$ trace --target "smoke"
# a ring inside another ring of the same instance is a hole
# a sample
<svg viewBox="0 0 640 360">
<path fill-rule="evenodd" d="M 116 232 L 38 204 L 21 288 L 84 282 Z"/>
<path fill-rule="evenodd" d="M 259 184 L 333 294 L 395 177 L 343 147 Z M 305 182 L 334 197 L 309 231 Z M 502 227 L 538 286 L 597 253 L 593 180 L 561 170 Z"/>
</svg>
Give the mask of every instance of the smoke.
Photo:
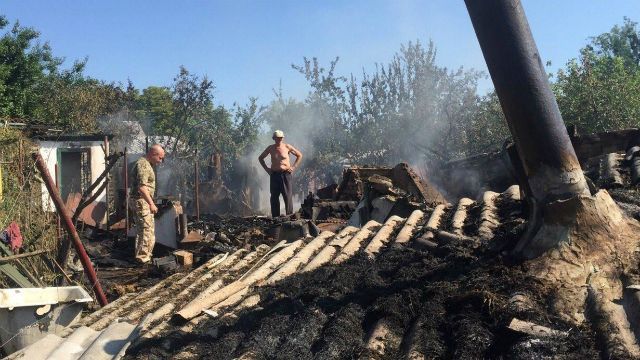
<svg viewBox="0 0 640 360">
<path fill-rule="evenodd" d="M 99 118 L 97 122 L 98 128 L 105 134 L 114 135 L 110 143 L 110 151 L 114 153 L 127 151 L 127 160 L 130 173 L 133 164 L 146 153 L 146 147 L 157 143 L 167 147 L 166 145 L 172 143 L 172 138 L 165 136 L 148 136 L 151 130 L 152 119 L 148 117 L 140 119 L 125 109 L 118 112 Z M 188 182 L 193 180 L 193 157 L 178 158 L 167 152 L 164 162 L 156 166 L 156 197 L 172 197 L 181 199 L 184 205 L 193 199 L 193 190 L 187 186 Z M 124 172 L 122 165 L 118 165 L 116 181 L 119 189 L 124 190 L 124 183 L 122 179 Z"/>
<path fill-rule="evenodd" d="M 260 194 L 259 205 L 258 212 L 270 214 L 270 200 L 269 177 L 258 161 L 259 155 L 270 145 L 274 143 L 272 135 L 275 130 L 282 130 L 285 135 L 284 142 L 293 146 L 303 154 L 303 158 L 293 175 L 294 185 L 293 207 L 295 211 L 299 209 L 308 192 L 338 181 L 342 171 L 343 155 L 335 155 L 328 159 L 324 158 L 316 152 L 316 144 L 323 140 L 333 138 L 330 121 L 330 116 L 325 108 L 291 98 L 285 99 L 281 92 L 277 92 L 275 98 L 261 115 L 262 121 L 265 125 L 252 152 L 242 159 L 243 167 L 252 169 L 253 173 L 258 175 L 252 183 Z M 272 163 L 268 155 L 265 159 L 268 168 Z M 284 203 L 281 198 L 281 213 L 284 213 Z M 329 166 L 318 167 L 318 165 L 329 162 Z M 290 155 L 291 165 L 295 160 L 295 156 Z"/>
</svg>

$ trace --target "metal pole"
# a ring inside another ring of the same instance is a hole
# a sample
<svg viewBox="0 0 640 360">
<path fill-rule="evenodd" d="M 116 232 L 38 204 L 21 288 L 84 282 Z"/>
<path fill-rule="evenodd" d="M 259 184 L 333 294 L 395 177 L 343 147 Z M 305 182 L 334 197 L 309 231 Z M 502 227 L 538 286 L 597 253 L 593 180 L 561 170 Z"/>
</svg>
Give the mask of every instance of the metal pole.
<svg viewBox="0 0 640 360">
<path fill-rule="evenodd" d="M 106 231 L 110 231 L 110 217 L 109 206 L 110 202 L 109 191 L 109 174 L 106 174 L 105 181 L 106 186 L 105 187 L 105 194 L 106 216 Z M 109 146 L 109 141 L 108 136 L 104 136 L 105 159 L 105 167 L 108 166 L 108 159 L 110 151 Z"/>
<path fill-rule="evenodd" d="M 66 211 L 64 204 L 47 168 L 45 163 L 41 156 L 37 153 L 33 153 L 32 157 L 35 161 L 36 165 L 42 176 L 43 180 L 52 199 L 58 213 L 64 221 L 63 224 L 71 239 L 85 271 L 86 276 L 88 277 L 97 299 L 101 306 L 106 306 L 108 302 L 96 274 L 92 264 L 86 252 L 73 223 L 69 215 Z"/>
<path fill-rule="evenodd" d="M 533 198 L 539 203 L 589 193 L 586 182 L 550 86 L 520 0 L 465 0 L 466 5 L 498 96 L 525 171 Z"/>
<path fill-rule="evenodd" d="M 59 214 L 56 214 L 57 218 L 57 226 L 56 231 L 57 229 L 57 234 L 58 242 L 61 243 L 62 241 L 61 221 L 60 216 Z M 58 164 L 56 163 L 54 167 L 55 179 L 56 190 L 59 192 L 60 190 L 58 180 L 59 175 L 58 174 Z"/>
<path fill-rule="evenodd" d="M 125 146 L 124 153 L 124 182 L 123 180 L 125 192 L 125 240 L 126 238 L 128 233 L 129 227 L 129 199 L 128 170 L 127 149 Z"/>
<path fill-rule="evenodd" d="M 195 205 L 196 218 L 199 222 L 200 218 L 200 214 L 199 193 L 199 169 L 198 154 L 198 150 L 196 147 L 195 154 L 195 195 L 194 193 Z"/>
</svg>

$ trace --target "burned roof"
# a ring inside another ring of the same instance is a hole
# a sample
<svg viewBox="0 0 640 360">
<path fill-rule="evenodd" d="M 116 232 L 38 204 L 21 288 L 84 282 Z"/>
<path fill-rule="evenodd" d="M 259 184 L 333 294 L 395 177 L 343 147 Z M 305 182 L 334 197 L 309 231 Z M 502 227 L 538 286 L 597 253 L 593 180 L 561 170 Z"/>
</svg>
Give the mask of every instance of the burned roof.
<svg viewBox="0 0 640 360">
<path fill-rule="evenodd" d="M 360 228 L 348 226 L 333 232 L 325 231 L 316 236 L 270 246 L 262 245 L 215 256 L 190 272 L 174 274 L 146 290 L 128 294 L 86 317 L 52 342 L 52 347 L 80 345 L 86 357 L 96 339 L 113 339 L 119 345 L 113 352 L 126 353 L 125 358 L 228 359 L 281 358 L 285 359 L 326 358 L 547 358 L 580 359 L 625 354 L 627 347 L 615 348 L 607 341 L 610 331 L 594 317 L 578 325 L 549 311 L 553 291 L 528 274 L 525 268 L 505 255 L 525 230 L 526 214 L 518 186 L 511 186 L 502 193 L 486 191 L 478 199 L 462 198 L 452 204 L 445 203 L 412 212 L 406 219 L 391 215 L 384 223 L 369 221 Z M 640 196 L 635 187 L 634 162 L 619 153 L 590 160 L 586 173 L 601 187 L 609 189 L 622 208 L 636 218 L 640 217 Z M 621 304 L 610 303 L 611 311 L 625 313 Z M 39 352 L 46 353 L 45 343 L 40 343 Z M 111 329 L 121 323 L 122 331 Z M 631 309 L 640 305 L 630 300 Z M 28 348 L 12 357 L 28 352 Z"/>
</svg>

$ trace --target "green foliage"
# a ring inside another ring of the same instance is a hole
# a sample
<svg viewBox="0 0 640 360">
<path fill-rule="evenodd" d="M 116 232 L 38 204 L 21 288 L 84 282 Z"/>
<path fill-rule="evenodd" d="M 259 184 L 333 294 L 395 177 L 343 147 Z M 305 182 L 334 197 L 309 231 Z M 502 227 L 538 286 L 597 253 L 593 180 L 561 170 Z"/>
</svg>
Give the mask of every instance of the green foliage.
<svg viewBox="0 0 640 360">
<path fill-rule="evenodd" d="M 630 20 L 629 18 L 625 17 L 624 22 L 622 26 L 615 25 L 608 33 L 604 33 L 591 39 L 591 44 L 587 45 L 586 50 L 594 51 L 596 55 L 609 58 L 621 58 L 626 68 L 632 68 L 635 66 L 640 66 L 640 31 L 636 30 L 637 23 Z"/>
<path fill-rule="evenodd" d="M 175 115 L 173 104 L 173 97 L 170 87 L 150 86 L 143 90 L 141 95 L 137 99 L 137 112 L 136 116 L 144 123 L 148 119 L 152 119 L 152 126 L 148 126 L 147 132 L 154 134 L 161 134 L 164 129 L 170 129 Z"/>
<path fill-rule="evenodd" d="M 476 123 L 491 124 L 496 136 L 505 134 L 489 105 L 482 108 L 479 104 L 486 100 L 477 97 L 476 85 L 481 73 L 459 69 L 452 71 L 436 64 L 436 48 L 431 42 L 424 48 L 419 42 L 404 45 L 388 65 L 377 65 L 373 73 L 363 72 L 361 80 L 352 75 L 348 78 L 335 75 L 337 58 L 326 68 L 321 67 L 316 59 L 305 59 L 301 66 L 292 66 L 306 78 L 311 90 L 304 104 L 294 100 L 284 100 L 280 93 L 265 113 L 265 119 L 272 129 L 284 129 L 289 142 L 304 144 L 305 150 L 313 155 L 304 162 L 301 171 L 304 182 L 316 180 L 322 183 L 334 182 L 340 174 L 343 164 L 393 165 L 401 160 L 417 165 L 435 166 L 441 162 L 468 155 L 482 144 L 486 145 L 499 143 L 505 140 L 485 139 L 478 141 L 484 134 L 470 127 Z"/>
<path fill-rule="evenodd" d="M 39 34 L 35 29 L 21 27 L 17 21 L 14 26 L 0 38 L 0 117 L 16 117 L 20 118 L 30 116 L 37 106 L 36 95 L 37 84 L 44 79 L 47 75 L 56 72 L 62 60 L 54 57 L 48 44 L 41 45 L 36 42 Z M 7 26 L 8 22 L 5 17 L 0 17 L 0 30 Z"/>
<path fill-rule="evenodd" d="M 611 31 L 593 38 L 591 44 L 581 50 L 580 58 L 571 60 L 564 69 L 559 70 L 554 88 L 561 111 L 565 122 L 578 125 L 579 131 L 585 133 L 591 133 L 639 126 L 640 116 L 640 64 L 638 34 L 635 23 L 626 18 L 623 27 L 614 26 Z"/>
<path fill-rule="evenodd" d="M 118 86 L 86 77 L 82 74 L 87 60 L 77 61 L 68 69 L 60 69 L 63 59 L 54 56 L 48 43 L 39 44 L 39 33 L 35 29 L 22 27 L 17 21 L 12 28 L 0 37 L 0 118 L 18 118 L 30 124 L 44 124 L 58 127 L 73 132 L 92 132 L 95 128 L 95 122 L 98 117 L 117 111 L 126 105 L 128 93 Z M 7 18 L 0 16 L 0 31 L 8 25 Z"/>
<path fill-rule="evenodd" d="M 222 106 L 214 106 L 213 91 L 215 87 L 212 81 L 205 76 L 201 77 L 188 71 L 185 67 L 181 66 L 170 87 L 151 86 L 143 90 L 141 94 L 133 96 L 134 100 L 135 116 L 144 126 L 146 132 L 156 135 L 166 135 L 164 145 L 172 158 L 191 157 L 198 148 L 198 159 L 204 164 L 214 156 L 221 156 L 226 177 L 233 170 L 238 160 L 254 150 L 262 122 L 260 115 L 262 109 L 257 103 L 257 99 L 251 98 L 246 106 L 234 105 L 233 112 Z"/>
<path fill-rule="evenodd" d="M 480 99 L 469 124 L 465 126 L 467 133 L 468 140 L 465 150 L 466 154 L 470 155 L 484 153 L 496 150 L 507 140 L 511 137 L 499 100 L 495 92 L 491 92 Z"/>
<path fill-rule="evenodd" d="M 47 77 L 38 84 L 37 93 L 34 97 L 38 103 L 31 115 L 30 123 L 38 124 L 38 123 L 56 126 L 71 132 L 79 133 L 96 131 L 96 120 L 102 116 L 113 113 L 124 108 L 128 94 L 115 84 L 107 84 L 94 79 L 79 77 L 75 79 L 53 75 Z"/>
</svg>

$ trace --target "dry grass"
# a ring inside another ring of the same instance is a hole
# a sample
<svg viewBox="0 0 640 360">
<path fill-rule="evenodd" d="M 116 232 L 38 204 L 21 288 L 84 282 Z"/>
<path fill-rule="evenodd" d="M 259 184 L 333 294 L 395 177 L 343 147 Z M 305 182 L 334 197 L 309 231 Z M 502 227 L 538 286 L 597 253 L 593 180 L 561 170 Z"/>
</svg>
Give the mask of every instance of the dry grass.
<svg viewBox="0 0 640 360">
<path fill-rule="evenodd" d="M 56 251 L 58 246 L 55 214 L 43 211 L 41 205 L 42 193 L 41 178 L 30 155 L 35 146 L 18 131 L 3 128 L 0 132 L 0 167 L 2 167 L 2 184 L 3 192 L 0 198 L 0 228 L 6 228 L 13 220 L 19 225 L 23 236 L 23 246 L 20 252 L 29 252 L 37 250 L 51 250 L 44 255 L 29 257 L 12 262 L 25 276 L 27 271 L 36 278 L 40 285 L 45 286 L 53 285 L 61 273 L 53 271 L 50 259 L 55 257 Z M 5 275 L 0 272 L 0 287 L 13 287 L 16 285 Z"/>
</svg>

